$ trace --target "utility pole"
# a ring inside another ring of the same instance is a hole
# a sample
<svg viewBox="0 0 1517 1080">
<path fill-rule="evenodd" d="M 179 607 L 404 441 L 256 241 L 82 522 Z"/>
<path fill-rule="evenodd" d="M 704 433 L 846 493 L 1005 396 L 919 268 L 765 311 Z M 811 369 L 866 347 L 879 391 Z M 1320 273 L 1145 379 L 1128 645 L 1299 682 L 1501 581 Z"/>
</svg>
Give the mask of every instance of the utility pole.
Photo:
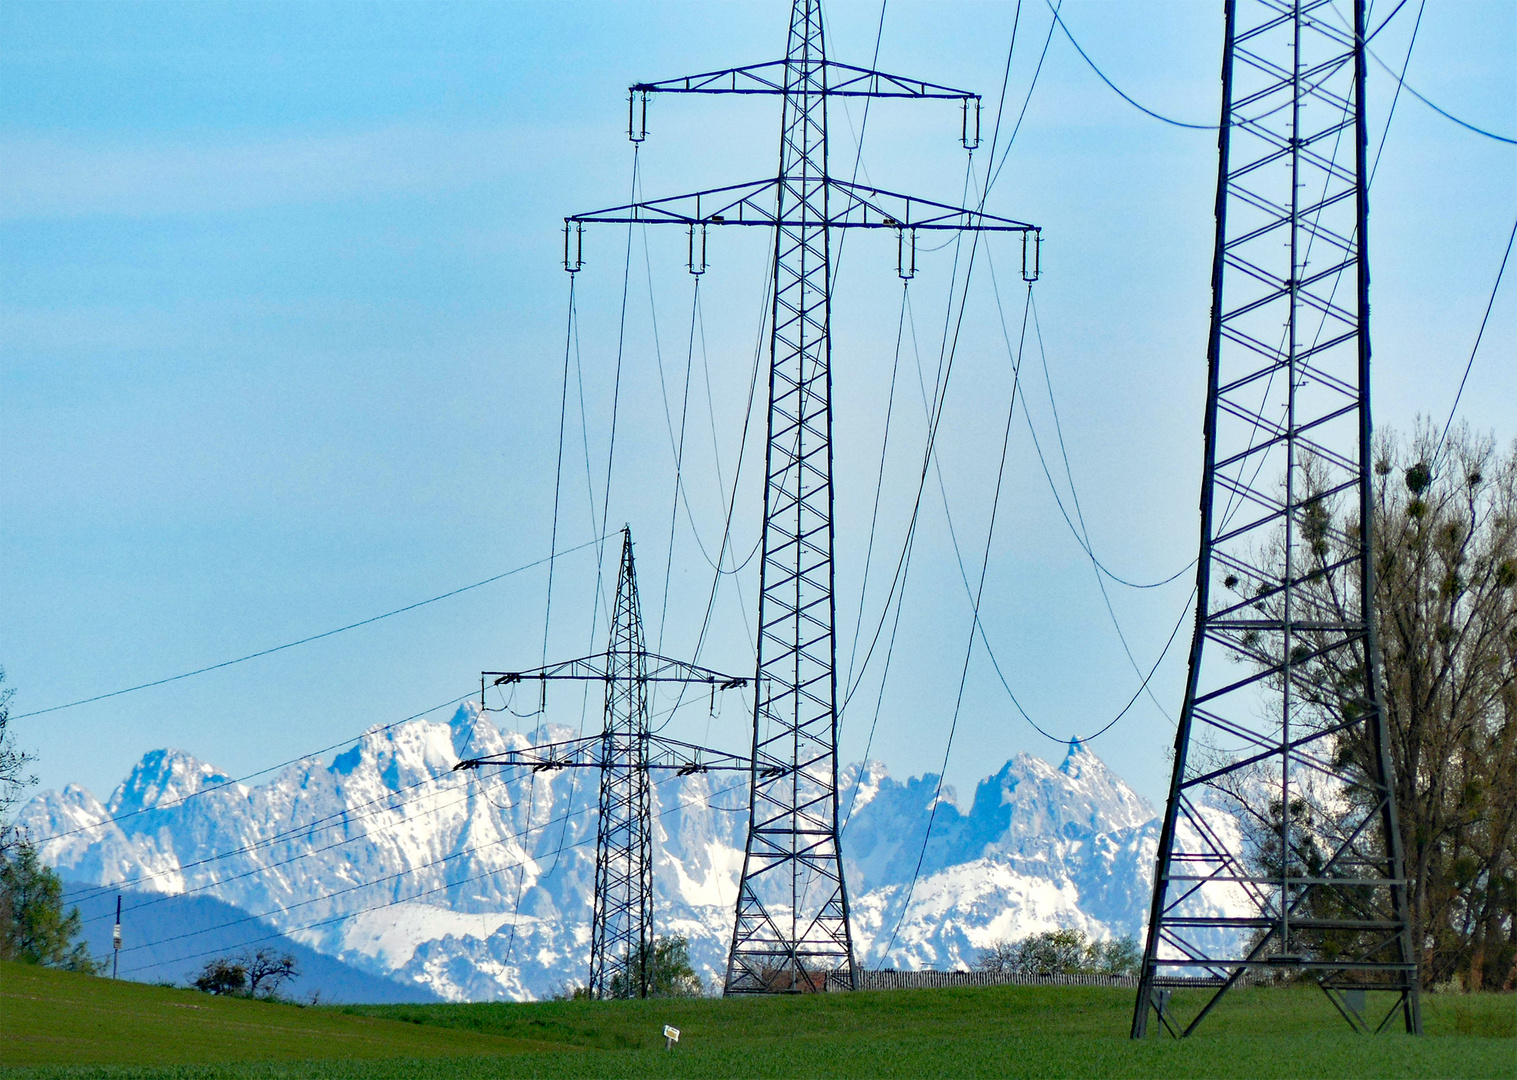
<svg viewBox="0 0 1517 1080">
<path fill-rule="evenodd" d="M 112 978 L 116 979 L 119 966 L 119 954 L 122 947 L 122 929 L 121 920 L 122 898 L 118 892 L 115 919 L 112 935 L 113 952 L 112 961 Z"/>
<path fill-rule="evenodd" d="M 689 231 L 692 273 L 704 268 L 708 226 L 753 226 L 774 230 L 767 444 L 749 824 L 725 988 L 727 994 L 803 992 L 855 984 L 855 966 L 838 826 L 830 305 L 833 231 L 850 227 L 895 232 L 901 274 L 913 268 L 917 233 L 925 231 L 1018 232 L 1037 240 L 1037 226 L 836 179 L 829 174 L 827 101 L 831 96 L 956 101 L 961 104 L 961 142 L 970 151 L 979 145 L 981 97 L 971 92 L 828 61 L 820 0 L 794 0 L 784 59 L 630 87 L 629 139 L 644 139 L 648 97 L 665 93 L 777 95 L 782 101 L 777 175 L 767 179 L 571 216 L 565 221 L 565 268 L 580 270 L 583 226 L 591 222 L 678 225 Z"/>
<path fill-rule="evenodd" d="M 746 687 L 749 681 L 646 652 L 630 529 L 624 529 L 615 608 L 607 652 L 530 671 L 481 673 L 481 709 L 486 685 L 504 686 L 533 681 L 597 681 L 605 683 L 604 727 L 600 735 L 461 761 L 454 771 L 486 766 L 528 767 L 539 773 L 574 767 L 600 771 L 594 906 L 588 988 L 592 998 L 648 996 L 652 962 L 653 932 L 652 832 L 649 773 L 670 770 L 682 776 L 713 771 L 750 772 L 750 760 L 652 734 L 649 727 L 648 685 L 666 683 L 706 686 L 713 693 Z"/>
<path fill-rule="evenodd" d="M 1380 1032 L 1398 1017 L 1407 1032 L 1421 1032 L 1418 985 L 1376 638 L 1372 534 L 1365 4 L 1354 0 L 1351 25 L 1325 0 L 1226 0 L 1225 35 L 1196 623 L 1169 793 L 1158 847 L 1151 915 L 1131 1035 L 1144 1037 L 1152 1013 L 1173 1036 L 1189 1035 L 1229 990 L 1246 978 L 1290 974 L 1315 980 L 1355 1030 Z M 1203 1005 L 1184 1014 L 1169 1003 L 1173 988 L 1204 988 Z M 1230 819 L 1209 811 L 1201 797 L 1211 791 L 1243 813 Z"/>
</svg>

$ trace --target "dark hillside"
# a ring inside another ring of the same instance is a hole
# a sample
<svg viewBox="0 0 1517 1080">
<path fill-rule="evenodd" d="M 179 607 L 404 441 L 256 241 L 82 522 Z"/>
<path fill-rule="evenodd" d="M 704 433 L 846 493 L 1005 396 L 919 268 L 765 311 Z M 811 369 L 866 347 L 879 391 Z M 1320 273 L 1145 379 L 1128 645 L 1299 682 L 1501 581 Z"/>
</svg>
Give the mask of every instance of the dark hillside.
<svg viewBox="0 0 1517 1080">
<path fill-rule="evenodd" d="M 199 953 L 232 954 L 248 943 L 265 937 L 253 947 L 269 947 L 295 954 L 302 974 L 285 992 L 294 999 L 304 1000 L 317 990 L 322 1001 L 338 1003 L 375 1003 L 434 1002 L 440 999 L 424 988 L 373 975 L 322 954 L 281 935 L 271 926 L 258 920 L 244 921 L 250 913 L 218 900 L 202 896 L 161 898 L 159 893 L 123 892 L 123 951 L 120 964 L 121 978 L 144 982 L 186 984 L 209 958 L 179 959 Z M 90 951 L 95 958 L 110 958 L 116 892 L 95 892 L 91 886 L 67 882 L 66 903 L 79 906 Z M 150 943 L 189 933 L 196 935 L 156 945 Z"/>
</svg>

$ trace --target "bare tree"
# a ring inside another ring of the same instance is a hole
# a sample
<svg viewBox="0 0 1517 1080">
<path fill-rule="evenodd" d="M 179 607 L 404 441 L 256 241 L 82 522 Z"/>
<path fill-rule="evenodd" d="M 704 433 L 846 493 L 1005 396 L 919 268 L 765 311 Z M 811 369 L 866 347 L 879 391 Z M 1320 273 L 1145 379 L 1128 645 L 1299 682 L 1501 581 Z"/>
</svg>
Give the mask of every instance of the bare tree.
<svg viewBox="0 0 1517 1080">
<path fill-rule="evenodd" d="M 280 953 L 272 949 L 262 948 L 255 952 L 245 953 L 238 959 L 246 970 L 248 996 L 257 997 L 261 986 L 266 997 L 275 997 L 283 983 L 297 979 L 300 975 L 297 959 L 291 953 Z"/>
<path fill-rule="evenodd" d="M 1444 438 L 1424 421 L 1406 444 L 1390 432 L 1376 439 L 1372 534 L 1376 606 L 1387 722 L 1413 922 L 1425 982 L 1433 985 L 1460 977 L 1469 988 L 1512 988 L 1517 981 L 1517 606 L 1517 442 L 1506 456 L 1459 424 Z M 1243 813 L 1257 867 L 1278 875 L 1288 861 L 1303 874 L 1320 873 L 1326 843 L 1367 810 L 1361 791 L 1298 790 L 1289 808 L 1252 801 L 1245 776 L 1226 791 Z M 1300 602 L 1325 622 L 1350 620 L 1360 587 L 1357 578 L 1334 571 L 1359 543 L 1356 516 L 1327 493 L 1323 471 L 1307 458 L 1299 481 L 1325 493 L 1303 509 L 1296 558 L 1309 560 Z M 1328 730 L 1359 709 L 1365 659 L 1362 650 L 1324 650 L 1304 631 L 1293 648 L 1307 721 Z M 1371 732 L 1355 724 L 1332 740 L 1336 765 L 1369 777 L 1376 753 Z M 1257 606 L 1269 610 L 1268 582 L 1229 577 L 1225 584 L 1241 595 L 1259 595 Z M 1267 667 L 1277 661 L 1278 644 L 1262 638 L 1244 641 Z M 1293 828 L 1290 851 L 1282 850 L 1280 824 L 1288 809 Z M 1283 551 L 1276 551 L 1260 564 L 1283 566 Z"/>
</svg>

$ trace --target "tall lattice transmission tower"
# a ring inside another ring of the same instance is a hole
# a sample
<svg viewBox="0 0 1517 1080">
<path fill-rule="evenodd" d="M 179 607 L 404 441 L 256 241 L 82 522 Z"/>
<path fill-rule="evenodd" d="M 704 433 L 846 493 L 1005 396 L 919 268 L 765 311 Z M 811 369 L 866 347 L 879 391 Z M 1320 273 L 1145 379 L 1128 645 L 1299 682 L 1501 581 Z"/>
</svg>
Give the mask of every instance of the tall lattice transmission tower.
<svg viewBox="0 0 1517 1080">
<path fill-rule="evenodd" d="M 640 995 L 646 997 L 653 917 L 652 832 L 647 739 L 650 733 L 648 719 L 647 660 L 629 529 L 624 539 L 608 656 L 604 731 L 602 741 L 589 990 L 593 996 L 603 996 L 614 990 L 618 975 L 629 987 L 635 973 Z"/>
<path fill-rule="evenodd" d="M 1399 1016 L 1407 1031 L 1419 1032 L 1418 988 L 1387 736 L 1373 600 L 1367 170 L 1365 2 L 1354 0 L 1351 18 L 1323 0 L 1227 0 L 1225 38 L 1196 626 L 1157 861 L 1150 924 L 1131 1034 L 1143 1037 L 1154 1014 L 1171 1034 L 1189 1034 L 1234 985 L 1273 972 L 1314 979 L 1357 1030 L 1383 1030 Z"/>
<path fill-rule="evenodd" d="M 793 0 L 785 59 L 633 86 L 629 96 L 629 137 L 638 142 L 646 135 L 646 102 L 653 93 L 772 94 L 782 98 L 777 174 L 758 181 L 622 206 L 565 219 L 566 269 L 578 270 L 584 223 L 680 224 L 690 231 L 691 269 L 703 268 L 706 230 L 711 225 L 764 227 L 774 231 L 768 413 L 749 827 L 724 992 L 729 994 L 801 992 L 854 984 L 854 959 L 838 824 L 836 647 L 835 640 L 831 340 L 832 241 L 835 229 L 857 228 L 893 231 L 904 262 L 920 231 L 1038 232 L 1034 225 L 835 179 L 828 171 L 828 98 L 835 97 L 946 99 L 962 104 L 961 142 L 971 151 L 979 142 L 980 96 L 969 92 L 827 60 L 820 0 Z"/>
<path fill-rule="evenodd" d="M 707 686 L 714 693 L 744 687 L 748 680 L 652 654 L 646 651 L 630 530 L 625 528 L 608 650 L 603 653 L 527 671 L 481 673 L 481 706 L 486 686 L 508 686 L 530 681 L 591 681 L 605 684 L 604 725 L 599 735 L 461 761 L 454 770 L 488 767 L 527 767 L 540 772 L 571 768 L 598 769 L 600 778 L 591 948 L 588 989 L 592 997 L 647 997 L 651 973 L 654 923 L 653 861 L 650 774 L 658 770 L 686 775 L 713 771 L 750 772 L 749 759 L 698 747 L 651 733 L 649 722 L 649 686 L 660 683 Z"/>
</svg>

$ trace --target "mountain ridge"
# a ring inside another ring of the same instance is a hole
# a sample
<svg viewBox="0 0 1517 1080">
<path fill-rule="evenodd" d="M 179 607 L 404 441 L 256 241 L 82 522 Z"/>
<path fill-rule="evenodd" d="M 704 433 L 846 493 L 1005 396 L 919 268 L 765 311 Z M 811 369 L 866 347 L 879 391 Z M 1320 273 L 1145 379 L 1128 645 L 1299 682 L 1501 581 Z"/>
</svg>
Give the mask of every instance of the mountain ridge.
<svg viewBox="0 0 1517 1080">
<path fill-rule="evenodd" d="M 471 703 L 446 722 L 419 720 L 370 731 L 328 765 L 314 758 L 292 764 L 262 785 L 240 784 L 182 750 L 146 753 L 105 804 L 77 785 L 38 794 L 20 814 L 46 861 L 72 880 L 218 899 L 262 919 L 279 932 L 345 964 L 451 1000 L 540 997 L 584 978 L 593 892 L 596 791 L 591 773 L 452 772 L 456 760 L 566 738 L 573 730 L 545 723 L 530 735 L 498 728 Z M 1153 809 L 1089 749 L 1073 742 L 1059 765 L 1022 753 L 977 784 L 966 811 L 944 787 L 925 854 L 921 845 L 938 779 L 930 774 L 897 782 L 880 762 L 855 763 L 840 771 L 840 809 L 847 819 L 843 842 L 858 960 L 866 966 L 963 967 L 990 941 L 1061 927 L 1079 928 L 1097 939 L 1142 931 L 1158 827 Z M 655 919 L 658 931 L 686 933 L 697 972 L 718 983 L 724 968 L 746 828 L 744 781 L 719 773 L 655 779 Z M 185 955 L 198 951 L 193 933 L 183 940 Z"/>
</svg>

